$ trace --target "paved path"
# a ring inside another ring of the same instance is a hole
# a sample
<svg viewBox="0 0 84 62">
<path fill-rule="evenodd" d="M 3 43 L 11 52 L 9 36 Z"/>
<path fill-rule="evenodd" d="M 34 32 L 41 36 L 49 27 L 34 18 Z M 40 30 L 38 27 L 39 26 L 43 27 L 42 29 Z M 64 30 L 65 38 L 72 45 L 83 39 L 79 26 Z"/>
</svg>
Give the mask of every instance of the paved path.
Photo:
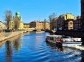
<svg viewBox="0 0 84 62">
<path fill-rule="evenodd" d="M 4 34 L 4 36 L 0 36 L 0 41 L 3 41 L 16 36 L 22 34 L 22 32 L 12 32 Z"/>
</svg>

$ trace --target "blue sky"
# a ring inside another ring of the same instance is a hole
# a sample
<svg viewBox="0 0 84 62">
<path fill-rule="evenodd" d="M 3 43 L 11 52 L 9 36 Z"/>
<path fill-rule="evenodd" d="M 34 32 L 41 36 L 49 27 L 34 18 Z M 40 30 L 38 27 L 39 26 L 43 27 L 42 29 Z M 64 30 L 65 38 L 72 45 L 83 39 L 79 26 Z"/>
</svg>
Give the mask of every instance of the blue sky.
<svg viewBox="0 0 84 62">
<path fill-rule="evenodd" d="M 47 17 L 53 13 L 56 13 L 57 16 L 65 13 L 73 13 L 75 15 L 80 15 L 80 0 L 0 0 L 0 19 L 3 20 L 4 20 L 5 16 L 3 15 L 5 15 L 5 11 L 7 10 L 11 10 L 13 12 L 13 16 L 15 12 L 20 12 L 23 20 L 25 22 L 29 22 L 35 20 L 42 20 L 46 18 L 47 19 L 49 18 Z"/>
</svg>

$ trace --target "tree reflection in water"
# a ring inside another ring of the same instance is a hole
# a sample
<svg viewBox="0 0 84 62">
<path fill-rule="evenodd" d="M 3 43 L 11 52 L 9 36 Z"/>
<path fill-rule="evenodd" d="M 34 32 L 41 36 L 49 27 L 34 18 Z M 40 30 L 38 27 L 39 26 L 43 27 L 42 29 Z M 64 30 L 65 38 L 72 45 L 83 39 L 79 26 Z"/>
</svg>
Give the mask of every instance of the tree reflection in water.
<svg viewBox="0 0 84 62">
<path fill-rule="evenodd" d="M 12 62 L 12 49 L 11 42 L 10 41 L 6 41 L 5 46 L 6 44 L 6 62 Z"/>
<path fill-rule="evenodd" d="M 13 51 L 13 47 L 17 50 L 19 50 L 20 46 L 20 36 L 17 37 L 9 41 L 6 41 L 5 45 L 6 51 L 6 62 L 12 62 L 12 57 Z"/>
<path fill-rule="evenodd" d="M 19 50 L 21 45 L 21 41 L 19 36 L 17 39 L 13 41 L 13 47 L 16 49 L 14 50 Z"/>
</svg>

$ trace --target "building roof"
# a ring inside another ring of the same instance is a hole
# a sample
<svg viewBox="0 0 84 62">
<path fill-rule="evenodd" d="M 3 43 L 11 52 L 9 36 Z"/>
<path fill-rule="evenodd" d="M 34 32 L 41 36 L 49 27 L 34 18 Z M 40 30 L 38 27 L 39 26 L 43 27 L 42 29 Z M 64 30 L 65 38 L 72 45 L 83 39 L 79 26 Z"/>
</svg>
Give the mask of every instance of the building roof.
<svg viewBox="0 0 84 62">
<path fill-rule="evenodd" d="M 25 25 L 29 25 L 29 23 L 24 23 Z"/>
</svg>

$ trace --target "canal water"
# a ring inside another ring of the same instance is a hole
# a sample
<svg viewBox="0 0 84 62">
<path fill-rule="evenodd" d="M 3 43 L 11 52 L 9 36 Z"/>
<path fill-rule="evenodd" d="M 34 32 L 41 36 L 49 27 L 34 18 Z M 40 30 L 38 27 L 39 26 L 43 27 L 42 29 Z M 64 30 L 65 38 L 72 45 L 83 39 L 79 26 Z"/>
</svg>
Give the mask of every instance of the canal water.
<svg viewBox="0 0 84 62">
<path fill-rule="evenodd" d="M 27 33 L 29 34 L 24 34 L 20 36 L 18 36 L 12 39 L 6 40 L 8 41 L 0 42 L 0 62 L 83 62 L 84 56 L 83 58 L 84 54 L 83 52 L 84 52 L 84 51 L 77 50 L 75 49 L 65 47 L 58 49 L 55 47 L 50 46 L 50 45 L 45 42 L 45 38 L 48 33 L 29 33 L 31 34 Z"/>
</svg>

